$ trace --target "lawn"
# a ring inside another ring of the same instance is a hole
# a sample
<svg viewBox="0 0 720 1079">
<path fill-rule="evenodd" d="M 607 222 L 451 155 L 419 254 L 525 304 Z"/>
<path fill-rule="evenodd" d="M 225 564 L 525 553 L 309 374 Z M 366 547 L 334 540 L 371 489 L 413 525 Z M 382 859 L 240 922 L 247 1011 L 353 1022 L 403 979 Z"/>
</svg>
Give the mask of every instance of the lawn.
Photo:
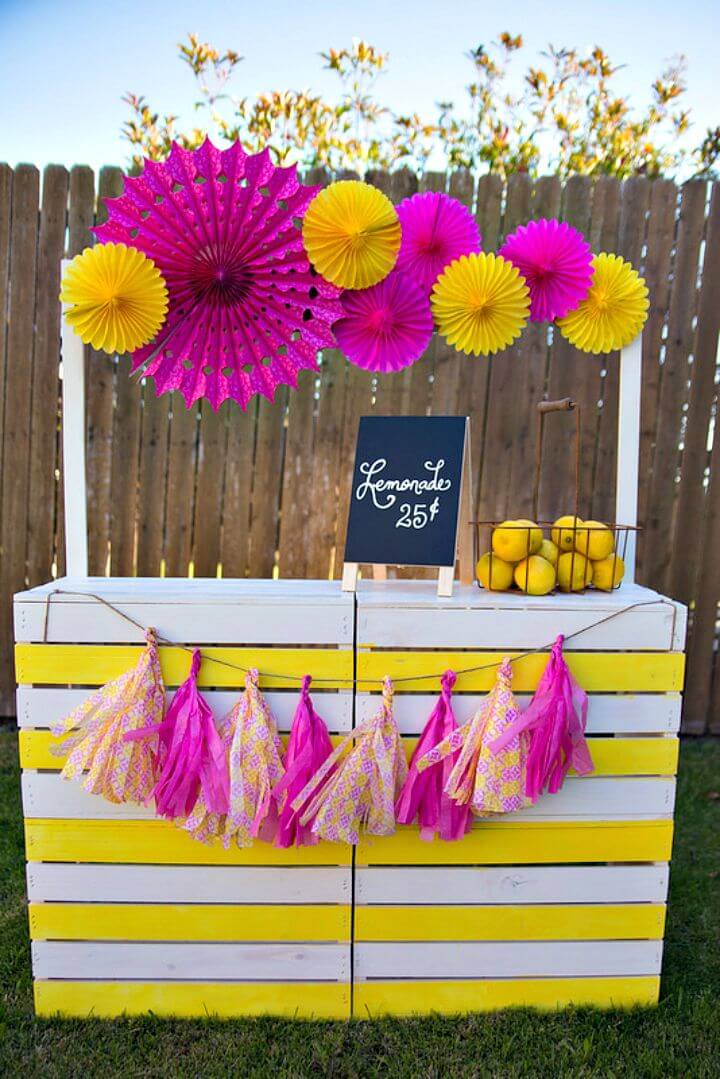
<svg viewBox="0 0 720 1079">
<path fill-rule="evenodd" d="M 533 1076 L 665 1076 L 717 1077 L 720 1070 L 720 741 L 689 741 L 682 746 L 674 853 L 661 1004 L 656 1008 L 609 1013 L 586 1009 L 549 1014 L 516 1011 L 451 1019 L 441 1018 L 363 1022 L 292 1022 L 279 1020 L 193 1021 L 131 1019 L 114 1022 L 35 1020 L 32 1015 L 30 965 L 25 900 L 23 848 L 15 733 L 0 727 L 0 982 L 0 1074 L 7 1076 L 124 1076 L 128 1077 L 205 1076 L 391 1076 L 406 1077 Z"/>
</svg>

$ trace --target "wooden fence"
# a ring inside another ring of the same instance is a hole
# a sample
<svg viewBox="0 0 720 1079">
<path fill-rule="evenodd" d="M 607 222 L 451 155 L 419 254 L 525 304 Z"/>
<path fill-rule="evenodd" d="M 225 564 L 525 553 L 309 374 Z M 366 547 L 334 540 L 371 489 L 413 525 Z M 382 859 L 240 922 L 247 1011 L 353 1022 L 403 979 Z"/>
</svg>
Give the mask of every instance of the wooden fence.
<svg viewBox="0 0 720 1079">
<path fill-rule="evenodd" d="M 206 402 L 188 412 L 177 395 L 155 396 L 153 385 L 129 379 L 129 360 L 88 352 L 87 420 L 90 570 L 92 574 L 148 575 L 337 577 L 340 573 L 353 449 L 359 415 L 366 413 L 470 413 L 477 513 L 482 517 L 527 516 L 530 511 L 535 433 L 534 402 L 544 394 L 574 396 L 583 407 L 581 516 L 609 519 L 613 516 L 618 357 L 600 359 L 577 353 L 544 325 L 526 329 L 517 347 L 493 359 L 466 359 L 435 340 L 427 356 L 402 374 L 372 378 L 332 351 L 323 355 L 316 375 L 304 371 L 297 391 L 280 390 L 275 404 L 256 399 L 245 414 L 228 402 L 215 414 Z M 573 178 L 563 187 L 556 177 L 514 176 L 505 187 L 497 177 L 428 173 L 421 179 L 404 171 L 369 176 L 396 201 L 420 188 L 446 190 L 475 209 L 486 250 L 495 250 L 507 232 L 531 217 L 560 216 L 585 232 L 595 250 L 617 251 L 642 270 L 650 290 L 651 310 L 644 337 L 640 513 L 639 580 L 692 605 L 684 731 L 720 733 L 720 662 L 717 649 L 717 620 L 720 595 L 720 435 L 713 438 L 718 400 L 717 344 L 720 315 L 720 186 L 693 181 L 678 189 L 670 180 Z M 96 195 L 115 195 L 122 189 L 119 169 L 103 168 L 97 179 L 87 166 L 37 168 L 0 167 L 0 286 L 4 315 L 0 344 L 0 658 L 0 715 L 13 713 L 11 594 L 63 573 L 62 477 L 59 438 L 59 263 L 63 253 L 76 254 L 90 242 L 89 227 L 104 213 Z M 540 511 L 544 518 L 572 510 L 573 460 L 571 434 L 558 416 L 548 424 Z"/>
</svg>

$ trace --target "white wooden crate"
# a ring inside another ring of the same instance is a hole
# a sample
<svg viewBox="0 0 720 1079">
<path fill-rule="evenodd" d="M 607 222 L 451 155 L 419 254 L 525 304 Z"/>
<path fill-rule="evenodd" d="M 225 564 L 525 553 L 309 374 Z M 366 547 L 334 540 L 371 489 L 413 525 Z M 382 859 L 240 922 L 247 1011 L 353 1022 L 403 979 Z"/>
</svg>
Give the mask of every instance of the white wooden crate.
<svg viewBox="0 0 720 1079">
<path fill-rule="evenodd" d="M 372 680 L 358 688 L 357 719 L 368 716 L 379 702 L 371 682 L 387 674 L 396 679 L 395 714 L 409 755 L 440 692 L 437 680 L 398 681 L 407 677 L 471 667 L 550 644 L 559 633 L 565 634 L 567 660 L 589 693 L 588 740 L 597 770 L 591 777 L 570 776 L 559 794 L 542 796 L 535 807 L 497 820 L 476 822 L 470 835 L 458 843 L 421 842 L 417 828 L 400 828 L 393 838 L 365 840 L 357 850 L 354 919 L 354 1013 L 361 1015 L 478 1010 L 521 1004 L 553 1008 L 567 1003 L 617 1005 L 654 1001 L 658 998 L 675 788 L 686 618 L 684 607 L 631 583 L 612 593 L 531 597 L 459 587 L 452 598 L 439 600 L 431 584 L 405 581 L 365 582 L 359 588 L 357 619 L 357 677 Z M 458 676 L 453 700 L 460 724 L 471 716 L 493 682 L 492 670 Z M 525 704 L 548 658 L 545 653 L 514 664 L 514 687 Z M 571 635 L 611 614 L 616 617 L 578 636 Z"/>
<path fill-rule="evenodd" d="M 20 739 L 35 996 L 38 1014 L 108 1015 L 153 1011 L 158 1014 L 275 1014 L 346 1018 L 350 1013 L 351 850 L 327 844 L 295 851 L 259 844 L 248 850 L 204 846 L 140 806 L 114 806 L 59 778 L 62 761 L 49 752 L 53 738 L 48 728 L 79 704 L 94 686 L 130 666 L 144 635 L 85 592 L 99 595 L 172 642 L 227 650 L 240 664 L 275 672 L 266 695 L 282 733 L 290 730 L 300 684 L 281 675 L 307 673 L 330 680 L 312 688 L 315 705 L 336 737 L 352 728 L 354 601 L 328 582 L 125 580 L 74 578 L 19 594 L 15 601 Z M 208 663 L 201 669 L 201 687 L 218 721 L 234 705 L 243 684 L 243 673 Z M 160 650 L 169 697 L 186 675 L 190 659 Z M 48 597 L 54 588 L 81 594 L 52 596 L 45 635 Z"/>
</svg>

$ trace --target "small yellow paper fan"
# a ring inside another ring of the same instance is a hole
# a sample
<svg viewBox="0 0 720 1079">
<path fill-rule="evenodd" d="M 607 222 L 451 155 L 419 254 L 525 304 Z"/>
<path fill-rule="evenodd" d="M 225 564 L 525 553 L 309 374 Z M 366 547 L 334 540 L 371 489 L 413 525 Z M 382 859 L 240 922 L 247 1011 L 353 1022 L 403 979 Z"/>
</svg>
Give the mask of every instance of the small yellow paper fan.
<svg viewBox="0 0 720 1079">
<path fill-rule="evenodd" d="M 647 318 L 649 305 L 647 288 L 644 281 L 627 261 L 614 254 L 602 253 L 594 257 L 592 265 L 594 273 L 589 293 L 576 309 L 556 323 L 565 338 L 578 349 L 595 354 L 612 352 L 628 345 L 641 331 Z"/>
<path fill-rule="evenodd" d="M 519 336 L 528 319 L 530 304 L 528 287 L 517 269 L 511 262 L 493 254 L 480 253 L 461 257 L 450 264 L 436 281 L 431 298 L 431 303 L 439 333 L 458 350 L 467 354 L 486 355 L 502 350 Z"/>
<path fill-rule="evenodd" d="M 376 188 L 360 181 L 337 181 L 319 192 L 306 211 L 303 221 L 303 242 L 310 262 L 320 275 L 336 286 L 347 289 L 363 289 L 382 281 L 394 267 L 401 243 L 401 227 L 397 213 L 389 199 Z"/>
<path fill-rule="evenodd" d="M 164 280 L 153 262 L 139 250 L 121 243 L 104 243 L 85 250 L 73 259 L 62 280 L 60 300 L 69 305 L 64 317 L 84 343 L 108 353 L 133 352 L 153 339 L 163 324 L 168 307 L 168 295 Z"/>
</svg>

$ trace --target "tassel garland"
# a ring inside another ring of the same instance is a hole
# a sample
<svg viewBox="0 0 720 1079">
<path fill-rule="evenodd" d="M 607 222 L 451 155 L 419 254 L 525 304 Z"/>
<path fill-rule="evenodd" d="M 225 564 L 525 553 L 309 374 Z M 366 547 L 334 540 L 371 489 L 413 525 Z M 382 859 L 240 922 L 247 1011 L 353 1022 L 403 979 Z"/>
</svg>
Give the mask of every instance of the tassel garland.
<svg viewBox="0 0 720 1079">
<path fill-rule="evenodd" d="M 307 674 L 303 679 L 300 697 L 293 720 L 285 762 L 285 775 L 275 786 L 273 792 L 281 807 L 276 845 L 282 847 L 313 845 L 319 841 L 310 826 L 300 823 L 306 807 L 302 802 L 297 809 L 292 805 L 332 752 L 332 744 L 325 724 L 315 711 L 309 691 L 311 677 Z"/>
</svg>

